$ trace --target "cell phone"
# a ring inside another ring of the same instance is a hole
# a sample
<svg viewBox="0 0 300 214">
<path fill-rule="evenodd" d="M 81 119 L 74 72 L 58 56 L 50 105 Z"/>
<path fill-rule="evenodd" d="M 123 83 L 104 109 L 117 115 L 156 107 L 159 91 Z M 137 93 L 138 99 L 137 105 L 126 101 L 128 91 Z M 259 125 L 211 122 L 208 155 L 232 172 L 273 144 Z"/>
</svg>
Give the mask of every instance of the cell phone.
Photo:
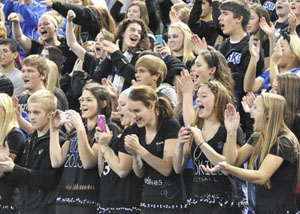
<svg viewBox="0 0 300 214">
<path fill-rule="evenodd" d="M 60 114 L 61 122 L 66 123 L 64 122 L 69 122 L 70 121 L 66 112 L 60 112 Z"/>
<path fill-rule="evenodd" d="M 106 132 L 106 122 L 105 115 L 101 115 L 103 114 L 97 116 L 97 124 L 99 128 L 100 126 L 101 132 Z"/>
<path fill-rule="evenodd" d="M 159 45 L 164 45 L 163 38 L 161 34 L 159 35 L 155 35 L 155 41 L 159 43 Z"/>
</svg>

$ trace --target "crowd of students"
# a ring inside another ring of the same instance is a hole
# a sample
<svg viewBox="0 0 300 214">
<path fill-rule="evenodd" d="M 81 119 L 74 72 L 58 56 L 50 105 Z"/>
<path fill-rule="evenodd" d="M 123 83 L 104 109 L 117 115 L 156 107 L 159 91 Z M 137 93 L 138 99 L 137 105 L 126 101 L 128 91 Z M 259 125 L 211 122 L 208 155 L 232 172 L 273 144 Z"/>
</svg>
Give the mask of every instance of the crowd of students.
<svg viewBox="0 0 300 214">
<path fill-rule="evenodd" d="M 0 29 L 0 214 L 66 214 L 97 213 L 130 214 L 209 213 L 213 214 L 254 213 L 260 214 L 297 213 L 300 202 L 300 191 L 298 185 L 300 162 L 300 3 L 295 0 L 260 1 L 228 0 L 134 0 L 98 1 L 82 0 L 17 0 L 4 0 Z M 104 125 L 98 118 L 105 119 Z"/>
</svg>

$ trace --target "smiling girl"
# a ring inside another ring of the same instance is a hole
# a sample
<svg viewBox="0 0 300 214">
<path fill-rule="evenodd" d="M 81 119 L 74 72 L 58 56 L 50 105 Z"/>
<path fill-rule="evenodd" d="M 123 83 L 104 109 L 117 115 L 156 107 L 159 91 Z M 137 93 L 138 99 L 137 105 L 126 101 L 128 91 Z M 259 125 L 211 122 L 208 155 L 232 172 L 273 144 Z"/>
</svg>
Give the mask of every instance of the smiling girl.
<svg viewBox="0 0 300 214">
<path fill-rule="evenodd" d="M 205 165 L 212 166 L 225 159 L 226 147 L 227 142 L 232 141 L 242 144 L 242 133 L 240 129 L 230 126 L 227 115 L 224 112 L 227 104 L 231 102 L 226 88 L 220 83 L 216 81 L 209 81 L 201 84 L 197 94 L 197 110 L 195 117 L 194 127 L 187 126 L 180 129 L 178 140 L 173 158 L 173 166 L 176 173 L 181 173 L 185 167 L 189 159 L 192 158 L 193 164 L 193 188 L 192 193 L 189 197 L 188 201 L 189 209 L 191 214 L 202 213 L 240 213 L 244 205 L 234 197 L 234 192 L 232 188 L 234 181 L 221 173 L 205 173 L 200 166 Z"/>
<path fill-rule="evenodd" d="M 155 91 L 147 86 L 139 86 L 131 90 L 129 97 L 128 107 L 132 114 L 135 123 L 128 128 L 125 138 L 125 147 L 128 153 L 132 154 L 133 160 L 133 170 L 137 176 L 144 179 L 144 184 L 142 193 L 141 214 L 160 213 L 168 214 L 171 213 L 184 213 L 185 207 L 183 197 L 183 187 L 179 176 L 174 173 L 172 166 L 172 159 L 174 148 L 174 142 L 176 144 L 179 127 L 178 122 L 172 118 L 173 112 L 172 108 L 166 98 L 157 97 Z M 124 148 L 122 149 L 126 152 Z"/>
<path fill-rule="evenodd" d="M 98 144 L 95 143 L 94 136 L 97 119 L 97 114 L 104 114 L 109 125 L 113 131 L 114 126 L 110 125 L 109 121 L 111 113 L 111 101 L 108 91 L 103 87 L 96 83 L 89 83 L 84 87 L 80 101 L 81 118 L 77 111 L 72 110 L 66 111 L 71 124 L 76 129 L 69 135 L 69 139 L 61 146 L 59 145 L 58 138 L 58 131 L 62 123 L 59 111 L 54 112 L 51 116 L 50 137 L 50 151 L 51 163 L 54 168 L 58 168 L 63 166 L 63 173 L 60 184 L 59 191 L 59 195 L 56 201 L 57 203 L 56 213 L 97 213 L 96 207 L 97 208 L 99 189 L 99 180 L 97 170 L 98 148 Z M 83 118 L 87 121 L 84 125 L 82 121 Z"/>
</svg>

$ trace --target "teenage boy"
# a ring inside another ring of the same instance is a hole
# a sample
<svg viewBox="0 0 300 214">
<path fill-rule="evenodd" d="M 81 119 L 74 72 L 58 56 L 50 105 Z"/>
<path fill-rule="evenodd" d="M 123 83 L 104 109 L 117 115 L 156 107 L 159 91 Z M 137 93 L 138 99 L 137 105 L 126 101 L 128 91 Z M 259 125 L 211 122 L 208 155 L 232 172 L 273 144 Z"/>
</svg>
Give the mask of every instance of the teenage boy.
<svg viewBox="0 0 300 214">
<path fill-rule="evenodd" d="M 244 132 L 251 132 L 252 128 L 251 124 L 247 126 L 246 120 L 246 116 L 242 108 L 241 104 L 241 100 L 245 93 L 243 86 L 244 77 L 250 60 L 249 45 L 249 41 L 250 37 L 247 33 L 246 28 L 250 18 L 250 8 L 245 2 L 241 1 L 230 0 L 225 2 L 220 5 L 221 14 L 218 19 L 221 29 L 224 34 L 229 36 L 229 39 L 223 42 L 216 47 L 225 57 L 227 61 L 227 63 L 231 70 L 232 76 L 235 82 L 235 93 L 237 101 L 237 107 L 240 112 L 241 116 L 241 121 Z M 263 71 L 264 67 L 264 56 L 263 51 L 261 48 L 259 60 L 258 59 L 257 63 L 256 75 L 260 75 Z"/>
<path fill-rule="evenodd" d="M 18 69 L 15 66 L 15 61 L 16 59 L 19 55 L 19 48 L 16 42 L 10 39 L 5 39 L 0 41 L 0 49 L 2 53 L 1 70 L 2 74 L 3 74 L 9 78 L 12 82 L 14 87 L 14 91 L 13 95 L 16 96 L 21 94 L 25 90 L 23 85 L 22 76 L 22 72 Z"/>
<path fill-rule="evenodd" d="M 50 135 L 50 116 L 52 112 L 56 110 L 57 99 L 51 92 L 44 90 L 33 93 L 28 102 L 30 122 L 34 131 L 30 136 L 25 144 L 24 150 L 17 165 L 10 157 L 5 156 L 5 159 L 0 161 L 0 171 L 4 171 L 6 176 L 9 180 L 17 183 L 19 191 L 16 196 L 16 206 L 21 214 L 54 214 L 55 212 L 56 187 L 60 179 L 61 171 L 60 169 L 53 169 L 51 166 L 49 149 Z M 62 135 L 59 142 L 64 142 Z"/>
<path fill-rule="evenodd" d="M 19 103 L 24 111 L 28 112 L 28 107 L 27 102 L 30 96 L 34 93 L 39 90 L 44 90 L 48 72 L 48 66 L 45 59 L 42 57 L 38 55 L 30 55 L 23 60 L 22 75 L 24 87 L 27 91 L 27 93 L 23 95 L 18 97 L 19 101 Z M 55 95 L 58 99 L 57 104 L 57 108 L 61 110 L 66 110 L 67 102 L 65 95 L 58 91 L 55 91 Z"/>
</svg>

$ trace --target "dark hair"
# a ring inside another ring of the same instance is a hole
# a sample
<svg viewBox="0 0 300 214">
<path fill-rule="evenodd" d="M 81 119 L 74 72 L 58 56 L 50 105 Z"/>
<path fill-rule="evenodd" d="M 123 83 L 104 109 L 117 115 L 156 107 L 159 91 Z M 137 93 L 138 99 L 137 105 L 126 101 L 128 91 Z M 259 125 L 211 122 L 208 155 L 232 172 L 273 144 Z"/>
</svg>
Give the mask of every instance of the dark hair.
<svg viewBox="0 0 300 214">
<path fill-rule="evenodd" d="M 88 83 L 83 87 L 83 91 L 85 90 L 90 91 L 97 100 L 98 108 L 98 114 L 102 114 L 105 115 L 107 123 L 110 119 L 112 111 L 112 101 L 108 90 L 103 86 L 98 83 L 92 82 L 93 83 Z M 106 103 L 105 107 L 103 108 L 100 107 L 103 106 L 104 102 Z"/>
<path fill-rule="evenodd" d="M 161 127 L 164 121 L 173 117 L 173 110 L 171 105 L 167 98 L 162 97 L 158 97 L 156 91 L 151 88 L 148 86 L 139 86 L 133 88 L 129 95 L 129 99 L 135 101 L 141 101 L 146 107 L 150 106 L 151 103 L 155 103 L 155 110 L 158 116 L 157 130 Z"/>
<path fill-rule="evenodd" d="M 234 18 L 243 17 L 242 24 L 242 28 L 243 28 L 245 32 L 248 23 L 250 19 L 250 9 L 246 2 L 245 2 L 241 0 L 227 0 L 229 1 L 224 1 L 220 6 L 220 10 L 224 10 L 232 12 Z"/>
<path fill-rule="evenodd" d="M 5 39 L 0 41 L 0 45 L 8 45 L 11 52 L 14 53 L 16 52 L 19 53 L 19 47 L 18 45 L 14 40 L 10 39 Z"/>
<path fill-rule="evenodd" d="M 0 93 L 5 93 L 11 97 L 12 95 L 13 97 L 14 87 L 12 81 L 7 77 L 3 75 L 0 75 Z"/>
<path fill-rule="evenodd" d="M 126 30 L 129 25 L 133 23 L 136 23 L 140 25 L 142 29 L 141 38 L 139 42 L 136 47 L 131 49 L 130 51 L 133 53 L 136 53 L 137 51 L 141 51 L 150 49 L 150 44 L 147 32 L 147 28 L 145 24 L 141 19 L 136 19 L 132 18 L 130 19 L 125 19 L 121 22 L 119 24 L 117 30 L 117 32 L 115 37 L 115 41 L 119 40 L 119 44 L 122 45 L 123 39 L 123 34 Z"/>
<path fill-rule="evenodd" d="M 211 51 L 205 50 L 200 52 L 199 56 L 202 56 L 204 60 L 207 64 L 209 69 L 210 68 L 215 67 L 216 69 L 214 75 L 214 80 L 216 80 L 223 84 L 223 85 L 228 91 L 234 104 L 236 103 L 234 89 L 234 82 L 232 78 L 231 72 L 226 61 L 225 57 L 218 51 Z"/>
<path fill-rule="evenodd" d="M 62 68 L 63 54 L 62 52 L 58 47 L 54 46 L 44 46 L 43 49 L 48 50 L 49 54 L 49 55 L 48 59 L 52 61 L 57 65 L 59 72 L 60 73 Z"/>
<path fill-rule="evenodd" d="M 270 23 L 271 20 L 270 15 L 267 9 L 260 5 L 253 5 L 252 7 L 251 5 L 251 10 L 252 10 L 258 15 L 259 19 L 260 20 L 263 16 L 266 20 L 266 23 Z M 258 40 L 262 41 L 263 39 L 267 38 L 267 36 L 261 28 L 259 26 Z"/>
</svg>

